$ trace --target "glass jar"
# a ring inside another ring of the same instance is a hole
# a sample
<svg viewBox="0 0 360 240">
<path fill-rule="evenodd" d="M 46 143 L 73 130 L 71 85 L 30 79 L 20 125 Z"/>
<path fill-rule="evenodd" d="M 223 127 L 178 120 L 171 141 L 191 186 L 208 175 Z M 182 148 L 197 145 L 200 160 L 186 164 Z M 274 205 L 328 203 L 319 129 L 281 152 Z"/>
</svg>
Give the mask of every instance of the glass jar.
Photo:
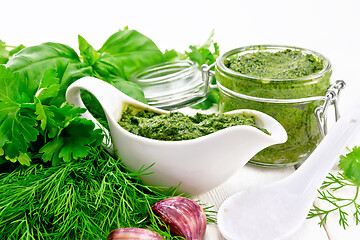
<svg viewBox="0 0 360 240">
<path fill-rule="evenodd" d="M 316 108 L 324 103 L 326 93 L 330 85 L 330 79 L 332 72 L 330 61 L 322 55 L 316 52 L 306 49 L 296 47 L 267 45 L 258 45 L 234 49 L 224 54 L 217 59 L 215 67 L 215 76 L 220 93 L 220 112 L 225 112 L 237 109 L 254 109 L 265 113 L 273 117 L 280 122 L 287 131 L 288 135 L 288 139 L 286 143 L 273 146 L 265 149 L 253 157 L 250 162 L 257 165 L 274 167 L 294 165 L 306 159 L 312 152 L 322 139 L 321 132 L 319 128 L 319 119 L 315 116 L 314 112 Z M 301 51 L 304 54 L 311 54 L 323 63 L 323 69 L 313 74 L 303 77 L 287 79 L 269 79 L 245 75 L 227 68 L 223 62 L 227 59 L 236 58 L 245 54 L 261 51 L 274 52 L 287 50 L 286 49 Z"/>
</svg>

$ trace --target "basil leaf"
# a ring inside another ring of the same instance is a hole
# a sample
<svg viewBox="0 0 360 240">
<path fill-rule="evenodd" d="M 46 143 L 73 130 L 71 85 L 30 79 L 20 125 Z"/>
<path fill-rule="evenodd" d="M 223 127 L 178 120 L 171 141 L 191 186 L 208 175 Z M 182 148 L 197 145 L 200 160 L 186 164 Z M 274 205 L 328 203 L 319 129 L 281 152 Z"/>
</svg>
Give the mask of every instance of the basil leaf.
<svg viewBox="0 0 360 240">
<path fill-rule="evenodd" d="M 125 74 L 125 79 L 128 80 L 131 74 L 136 71 L 144 67 L 160 63 L 164 61 L 163 54 L 152 40 L 138 32 L 134 30 L 129 30 L 121 30 L 111 35 L 99 50 L 100 53 L 109 53 L 117 59 L 116 63 L 119 68 L 123 67 Z"/>
<path fill-rule="evenodd" d="M 18 72 L 21 79 L 28 79 L 25 84 L 28 92 L 31 95 L 35 95 L 42 77 L 46 70 L 53 68 L 57 73 L 60 80 L 59 85 L 58 94 L 52 99 L 50 103 L 59 107 L 65 100 L 65 93 L 68 86 L 77 79 L 87 76 L 92 76 L 93 74 L 92 68 L 81 62 L 76 52 L 70 47 L 66 45 L 57 43 L 44 43 L 39 45 L 26 48 L 22 50 L 9 59 L 6 65 L 11 68 L 13 72 Z"/>
<path fill-rule="evenodd" d="M 88 65 L 92 65 L 96 62 L 99 57 L 99 55 L 97 51 L 85 40 L 82 36 L 78 35 L 78 39 L 79 45 L 80 54 L 83 58 L 84 62 Z"/>
<path fill-rule="evenodd" d="M 115 79 L 111 84 L 125 94 L 141 102 L 146 103 L 147 103 L 143 92 L 140 86 L 139 87 L 136 83 L 128 81 L 121 79 Z"/>
<path fill-rule="evenodd" d="M 106 53 L 100 55 L 99 59 L 92 66 L 92 67 L 94 71 L 94 76 L 108 82 L 111 82 L 111 79 L 120 78 L 118 77 L 123 78 L 125 79 L 126 77 L 121 61 L 120 61 L 115 57 L 110 54 Z"/>
<path fill-rule="evenodd" d="M 93 68 L 93 76 L 108 82 L 111 82 L 111 79 L 117 78 L 122 77 L 120 78 L 125 78 L 124 70 L 121 63 L 118 59 L 110 54 L 106 53 L 100 54 L 80 35 L 78 37 L 80 54 L 82 57 L 85 64 Z"/>
<path fill-rule="evenodd" d="M 51 68 L 55 68 L 60 76 L 64 73 L 70 63 L 79 63 L 80 60 L 76 52 L 71 48 L 65 45 L 57 43 L 43 43 L 43 44 L 36 46 L 29 47 L 24 49 L 10 58 L 6 65 L 11 68 L 12 72 L 18 72 L 21 78 L 28 78 L 27 85 L 28 90 L 34 94 L 36 90 L 39 85 L 41 78 L 45 70 Z"/>
</svg>

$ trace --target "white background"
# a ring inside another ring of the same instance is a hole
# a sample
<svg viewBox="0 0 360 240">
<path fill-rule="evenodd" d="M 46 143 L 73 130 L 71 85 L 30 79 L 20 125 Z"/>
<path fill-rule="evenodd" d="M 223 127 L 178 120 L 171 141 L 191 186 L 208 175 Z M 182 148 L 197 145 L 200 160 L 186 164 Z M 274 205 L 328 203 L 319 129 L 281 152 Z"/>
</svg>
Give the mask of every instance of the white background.
<svg viewBox="0 0 360 240">
<path fill-rule="evenodd" d="M 112 33 L 127 26 L 131 29 L 135 29 L 152 39 L 162 51 L 174 48 L 179 51 L 186 51 L 189 45 L 202 44 L 208 37 L 211 31 L 215 30 L 215 40 L 219 43 L 222 54 L 233 48 L 255 44 L 279 44 L 290 45 L 307 48 L 321 53 L 329 58 L 333 66 L 333 80 L 342 79 L 348 84 L 342 95 L 340 105 L 342 112 L 350 108 L 351 103 L 360 100 L 360 82 L 359 78 L 360 68 L 360 1 L 354 0 L 302 0 L 298 1 L 284 0 L 269 1 L 265 0 L 211 0 L 207 1 L 185 0 L 169 1 L 163 0 L 128 0 L 124 1 L 118 0 L 64 0 L 60 1 L 42 0 L 0 0 L 0 39 L 11 45 L 23 44 L 27 46 L 35 45 L 50 41 L 66 44 L 78 51 L 77 34 L 81 35 L 98 50 Z"/>
<path fill-rule="evenodd" d="M 360 66 L 360 1 L 354 0 L 303 0 L 299 1 L 281 0 L 272 1 L 260 0 L 234 1 L 225 0 L 197 1 L 193 0 L 163 1 L 137 1 L 133 0 L 119 1 L 61 0 L 63 1 L 37 0 L 23 1 L 17 0 L 0 0 L 0 39 L 11 45 L 23 44 L 27 46 L 35 45 L 49 41 L 66 44 L 78 51 L 77 34 L 81 35 L 98 50 L 104 42 L 112 33 L 127 26 L 131 29 L 135 29 L 152 39 L 158 46 L 162 50 L 175 48 L 180 51 L 185 51 L 191 44 L 202 44 L 208 37 L 211 31 L 215 30 L 215 40 L 219 43 L 222 54 L 233 48 L 255 44 L 280 44 L 297 46 L 311 49 L 321 53 L 329 58 L 333 65 L 333 80 L 342 79 L 346 81 L 348 87 L 343 91 L 340 105 L 342 112 L 349 109 L 351 103 L 360 101 Z M 360 146 L 360 135 L 354 144 Z"/>
</svg>

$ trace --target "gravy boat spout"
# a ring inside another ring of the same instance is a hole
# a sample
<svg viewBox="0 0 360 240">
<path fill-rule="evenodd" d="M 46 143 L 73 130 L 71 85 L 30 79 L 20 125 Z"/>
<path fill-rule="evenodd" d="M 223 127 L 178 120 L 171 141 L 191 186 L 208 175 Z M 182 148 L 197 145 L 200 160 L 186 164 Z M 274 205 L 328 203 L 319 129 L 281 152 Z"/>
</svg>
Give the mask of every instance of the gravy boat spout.
<svg viewBox="0 0 360 240">
<path fill-rule="evenodd" d="M 225 114 L 229 115 L 236 114 L 243 114 L 255 117 L 257 125 L 268 130 L 272 135 L 268 135 L 255 127 L 244 125 L 227 128 L 205 136 L 190 140 L 176 141 L 164 141 L 151 139 L 132 134 L 121 127 L 118 123 L 124 110 L 128 107 L 138 110 L 146 109 L 162 114 L 170 113 L 134 100 L 104 81 L 89 76 L 78 80 L 69 86 L 66 95 L 67 101 L 77 107 L 85 107 L 80 96 L 80 89 L 88 91 L 96 97 L 102 106 L 107 118 L 114 153 L 121 158 L 124 165 L 134 171 L 151 166 L 147 171 L 152 174 L 142 175 L 142 181 L 146 184 L 155 186 L 172 187 L 179 186 L 177 191 L 194 195 L 206 192 L 222 184 L 234 174 L 238 169 L 244 165 L 259 151 L 271 145 L 282 143 L 288 139 L 285 129 L 275 119 L 263 113 L 253 110 L 236 110 Z M 94 121 L 97 126 L 102 127 L 88 111 L 82 115 L 88 119 Z"/>
</svg>

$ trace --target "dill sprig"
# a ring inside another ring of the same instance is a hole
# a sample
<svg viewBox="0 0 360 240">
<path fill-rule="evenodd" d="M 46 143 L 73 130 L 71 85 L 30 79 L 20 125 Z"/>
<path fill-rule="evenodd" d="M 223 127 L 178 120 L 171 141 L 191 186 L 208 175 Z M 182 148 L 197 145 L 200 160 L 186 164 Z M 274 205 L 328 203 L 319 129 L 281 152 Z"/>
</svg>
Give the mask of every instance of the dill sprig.
<svg viewBox="0 0 360 240">
<path fill-rule="evenodd" d="M 322 227 L 326 222 L 330 213 L 338 212 L 339 216 L 339 223 L 345 230 L 349 225 L 349 217 L 354 217 L 356 226 L 360 223 L 360 199 L 359 195 L 360 181 L 360 147 L 355 146 L 346 156 L 340 156 L 339 168 L 342 170 L 335 175 L 331 173 L 327 176 L 321 187 L 318 191 L 320 200 L 328 203 L 330 207 L 327 210 L 314 205 L 310 211 L 307 218 L 311 218 L 321 216 L 321 219 L 319 223 Z M 344 198 L 336 195 L 336 191 L 345 188 L 354 188 L 355 192 L 354 196 L 349 198 Z M 350 207 L 354 209 L 354 213 L 350 216 L 347 211 Z"/>
<path fill-rule="evenodd" d="M 140 227 L 152 229 L 168 239 L 174 239 L 178 237 L 172 237 L 168 229 L 160 229 L 160 220 L 151 212 L 151 205 L 158 201 L 175 195 L 175 188 L 166 192 L 161 187 L 151 188 L 141 183 L 139 178 L 147 168 L 141 169 L 136 172 L 132 172 L 125 168 L 119 159 L 115 159 L 100 147 L 93 147 L 87 157 L 63 165 L 50 167 L 39 164 L 28 167 L 22 166 L 11 172 L 0 174 L 0 239 L 69 239 L 104 239 L 111 230 L 121 227 Z"/>
<path fill-rule="evenodd" d="M 323 209 L 315 205 L 313 207 L 308 214 L 308 218 L 312 218 L 314 217 L 321 216 L 320 225 L 323 226 L 326 222 L 330 213 L 335 212 L 339 212 L 339 223 L 345 230 L 348 225 L 348 218 L 349 214 L 344 210 L 347 207 L 353 207 L 355 211 L 353 215 L 357 226 L 360 222 L 360 203 L 358 198 L 359 194 L 359 189 L 360 187 L 346 180 L 340 171 L 336 176 L 330 173 L 326 180 L 323 184 L 320 190 L 318 190 L 320 200 L 328 202 L 332 206 L 328 209 Z M 357 190 L 353 198 L 343 198 L 335 195 L 334 191 L 335 192 L 344 187 L 353 187 Z"/>
</svg>

